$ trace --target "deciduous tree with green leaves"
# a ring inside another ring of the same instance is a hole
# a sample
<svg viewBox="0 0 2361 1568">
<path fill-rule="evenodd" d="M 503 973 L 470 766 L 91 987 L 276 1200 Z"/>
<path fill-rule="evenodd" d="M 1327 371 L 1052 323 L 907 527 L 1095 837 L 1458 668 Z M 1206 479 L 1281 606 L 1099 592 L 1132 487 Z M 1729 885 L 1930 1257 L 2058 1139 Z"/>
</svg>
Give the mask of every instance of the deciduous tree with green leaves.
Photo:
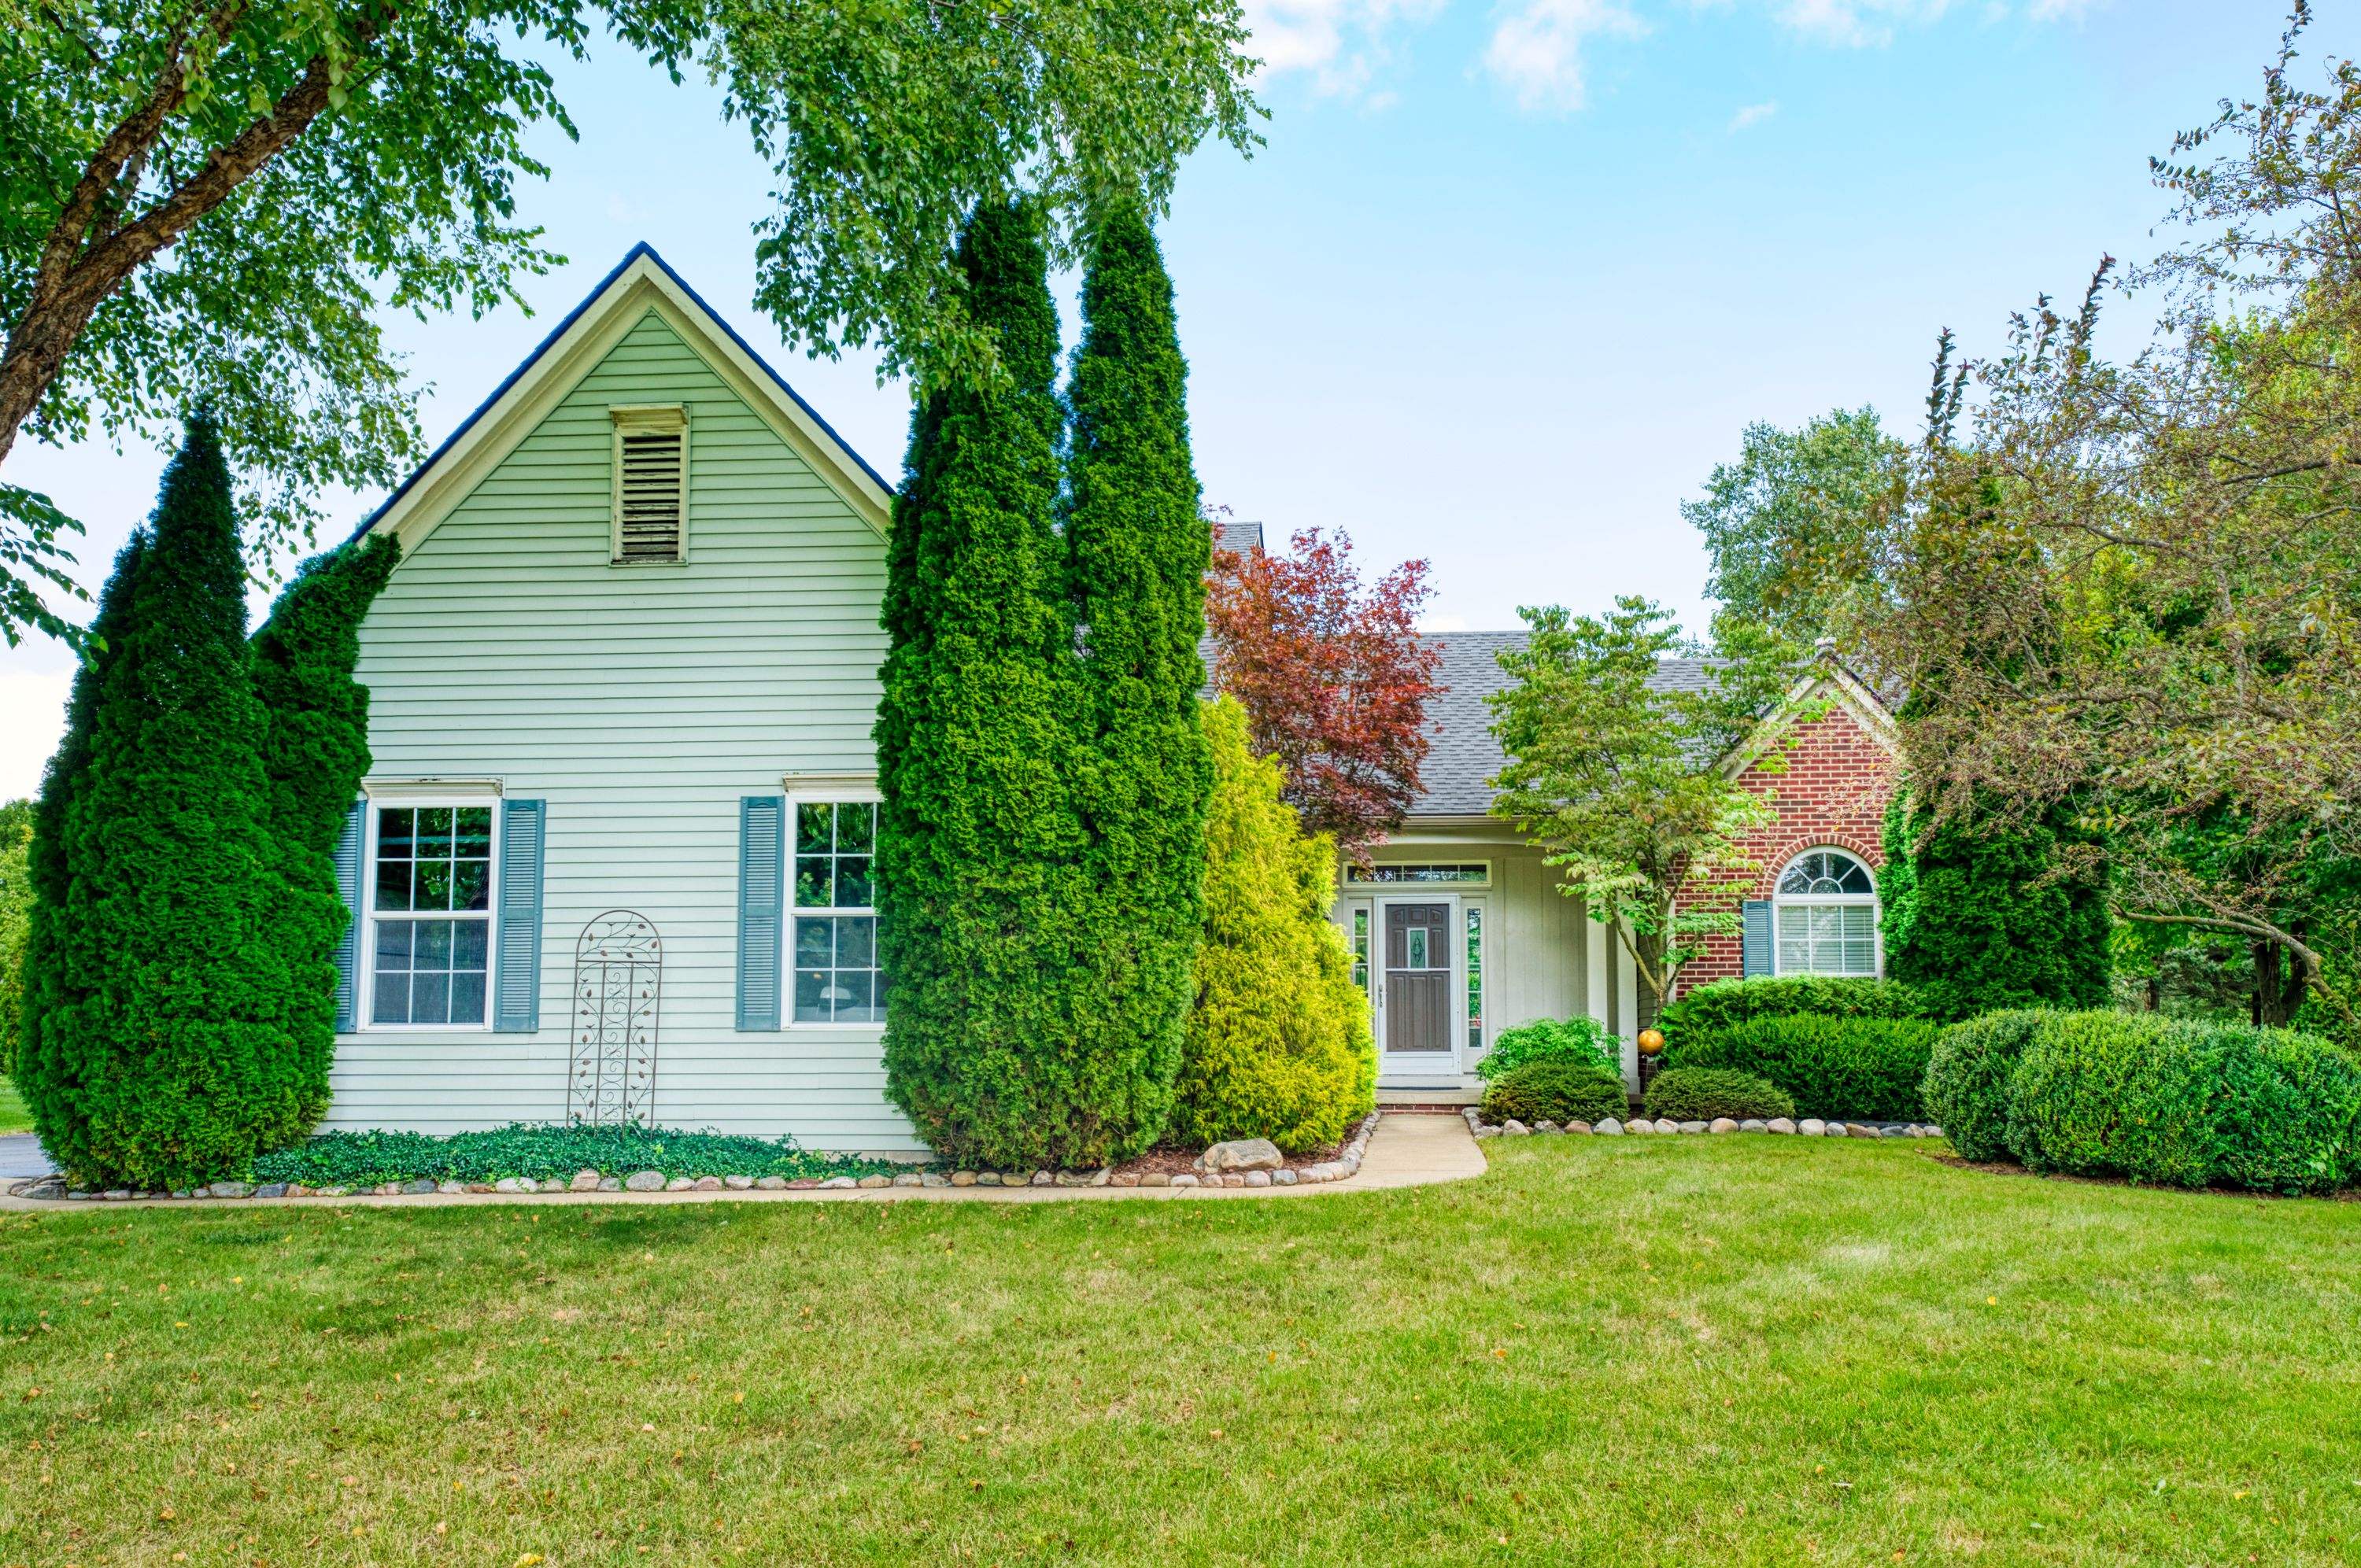
<svg viewBox="0 0 2361 1568">
<path fill-rule="evenodd" d="M 1752 868 L 1737 847 L 1743 833 L 1772 819 L 1770 804 L 1742 787 L 1719 765 L 1784 699 L 1798 675 L 1795 650 L 1752 625 L 1726 618 L 1717 623 L 1709 678 L 1694 686 L 1664 679 L 1663 660 L 1691 650 L 1666 611 L 1644 598 L 1621 596 L 1605 617 L 1576 616 L 1559 607 L 1520 609 L 1532 632 L 1526 644 L 1498 655 L 1512 684 L 1487 698 L 1508 763 L 1496 778 L 1493 813 L 1512 820 L 1562 872 L 1559 891 L 1586 901 L 1590 917 L 1609 927 L 1634 959 L 1646 1020 L 1661 1011 L 1702 937 L 1738 928 L 1738 901 L 1720 891 L 1727 879 Z M 1782 758 L 1775 749 L 1759 765 L 1775 773 Z"/>
<path fill-rule="evenodd" d="M 486 310 L 518 296 L 518 280 L 559 261 L 514 214 L 517 179 L 546 172 L 527 148 L 538 124 L 573 132 L 547 62 L 585 57 L 601 31 L 673 75 L 702 71 L 774 168 L 776 203 L 759 224 L 757 300 L 792 340 L 822 354 L 876 342 L 889 371 L 914 371 L 927 383 L 994 373 L 997 348 L 950 256 L 964 216 L 978 203 L 1032 196 L 1058 260 L 1074 259 L 1082 216 L 1114 196 L 1163 207 L 1180 158 L 1210 133 L 1246 151 L 1256 142 L 1246 29 L 1236 0 L 859 0 L 822 6 L 719 0 L 0 0 L 0 464 L 22 433 L 50 443 L 158 435 L 190 407 L 212 409 L 230 463 L 258 481 L 244 509 L 258 551 L 307 532 L 321 488 L 387 484 L 420 445 L 409 391 L 380 335 L 381 311 Z M 43 591 L 72 591 L 61 540 L 78 526 L 40 495 L 0 484 L 0 634 L 71 630 Z"/>
<path fill-rule="evenodd" d="M 1681 502 L 1682 515 L 1705 536 L 1712 560 L 1707 590 L 1730 616 L 1768 625 L 1791 641 L 1805 642 L 1833 633 L 1861 607 L 1858 597 L 1868 572 L 1870 541 L 1899 499 L 1906 473 L 1905 444 L 1885 433 L 1874 409 L 1834 410 L 1791 432 L 1760 421 L 1745 428 L 1737 462 L 1715 465 L 1701 499 Z"/>
</svg>

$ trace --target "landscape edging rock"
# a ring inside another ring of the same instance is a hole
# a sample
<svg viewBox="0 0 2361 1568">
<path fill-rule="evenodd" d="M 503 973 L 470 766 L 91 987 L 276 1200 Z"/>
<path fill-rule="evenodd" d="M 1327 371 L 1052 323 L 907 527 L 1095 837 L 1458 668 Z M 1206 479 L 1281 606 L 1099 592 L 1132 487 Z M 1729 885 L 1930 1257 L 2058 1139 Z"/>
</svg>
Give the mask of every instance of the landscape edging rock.
<svg viewBox="0 0 2361 1568">
<path fill-rule="evenodd" d="M 1257 1170 L 1223 1175 L 1119 1176 L 1105 1168 L 1082 1172 L 912 1172 L 827 1178 L 664 1177 L 660 1171 L 642 1170 L 619 1179 L 586 1168 L 570 1179 L 507 1178 L 491 1182 L 437 1181 L 424 1179 L 359 1188 L 226 1181 L 194 1190 L 171 1191 L 114 1190 L 102 1192 L 70 1190 L 61 1177 L 52 1176 L 9 1183 L 5 1191 L 11 1197 L 82 1201 L 197 1198 L 221 1199 L 302 1197 L 325 1198 L 419 1196 L 452 1193 L 522 1195 L 531 1193 L 848 1190 L 969 1187 L 1264 1187 L 1334 1182 L 1356 1174 L 1381 1113 L 1374 1109 L 1354 1127 L 1334 1158 L 1300 1170 Z"/>
</svg>

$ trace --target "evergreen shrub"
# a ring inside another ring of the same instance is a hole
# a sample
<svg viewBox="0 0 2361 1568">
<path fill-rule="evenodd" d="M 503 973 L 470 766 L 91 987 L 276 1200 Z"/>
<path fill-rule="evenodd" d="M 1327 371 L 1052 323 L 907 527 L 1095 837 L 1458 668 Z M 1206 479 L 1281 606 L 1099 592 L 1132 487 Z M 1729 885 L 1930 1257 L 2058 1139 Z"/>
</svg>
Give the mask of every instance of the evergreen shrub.
<svg viewBox="0 0 2361 1568">
<path fill-rule="evenodd" d="M 1807 975 L 1723 980 L 1696 988 L 1664 1009 L 1656 1025 L 1666 1041 L 1665 1065 L 1681 1065 L 1677 1058 L 1686 1047 L 1754 1018 L 1806 1014 L 1832 1017 L 1912 1019 L 1930 1016 L 1922 994 L 1914 987 L 1888 979 Z"/>
<path fill-rule="evenodd" d="M 1704 1068 L 1680 1068 L 1661 1071 L 1650 1084 L 1645 1099 L 1646 1113 L 1652 1118 L 1685 1122 L 1729 1117 L 1733 1119 L 1794 1117 L 1795 1099 L 1769 1080 L 1743 1071 Z"/>
<path fill-rule="evenodd" d="M 2010 1081 L 2009 1146 L 2028 1168 L 2083 1175 L 2118 1175 L 2138 1182 L 2199 1187 L 2212 1181 L 2220 1161 L 2220 1128 L 2215 1104 L 2214 1053 L 2204 1030 L 2155 1014 L 2093 1011 L 2055 1014 L 2040 1021 Z"/>
<path fill-rule="evenodd" d="M 290 1022 L 311 1003 L 317 975 L 291 963 L 274 937 L 288 899 L 262 767 L 267 725 L 247 669 L 244 567 L 228 473 L 214 423 L 199 414 L 165 477 L 145 543 L 125 552 L 134 570 L 112 584 L 90 683 L 78 680 L 70 729 L 37 814 L 36 912 L 27 956 L 33 970 L 17 1080 L 46 1148 L 77 1182 L 92 1187 L 183 1188 L 207 1180 L 304 1133 L 326 1106 L 325 1077 L 308 1065 Z"/>
<path fill-rule="evenodd" d="M 2047 1014 L 2040 1010 L 2015 1010 L 1984 1014 L 1945 1029 L 1935 1041 L 1921 1094 L 1927 1115 L 1941 1127 L 1956 1153 L 1969 1160 L 1988 1161 L 2011 1157 L 2008 1137 L 2010 1082 L 2024 1052 Z"/>
<path fill-rule="evenodd" d="M 1665 1069 L 1712 1068 L 1735 1070 L 1763 1078 L 1793 1096 L 1798 1115 L 1828 1119 L 1914 1122 L 1925 1118 L 1919 1092 L 1940 1025 L 1913 1017 L 1834 1016 L 1798 1014 L 1760 1015 L 1700 1037 L 1686 1036 L 1676 1056 L 1668 1045 Z"/>
<path fill-rule="evenodd" d="M 879 1173 L 899 1168 L 884 1163 L 825 1157 L 803 1151 L 791 1137 L 774 1139 L 657 1128 L 513 1124 L 505 1127 L 441 1136 L 412 1132 L 330 1132 L 254 1159 L 249 1174 L 256 1181 L 357 1187 L 415 1179 L 490 1182 L 509 1178 L 568 1179 L 585 1168 L 618 1177 L 650 1168 L 670 1177 L 777 1176 L 790 1179 Z"/>
<path fill-rule="evenodd" d="M 2361 1182 L 2361 1063 L 2331 1040 L 2296 1031 L 2218 1024 L 2208 1028 L 2218 1050 L 2220 1152 L 2215 1179 L 2234 1186 L 2286 1193 L 2333 1191 Z"/>
<path fill-rule="evenodd" d="M 1488 1083 L 1530 1060 L 1564 1060 L 1595 1067 L 1613 1074 L 1620 1071 L 1620 1040 L 1595 1019 L 1581 1016 L 1562 1020 L 1539 1020 L 1501 1031 L 1474 1070 Z"/>
<path fill-rule="evenodd" d="M 2015 827 L 1969 817 L 1935 824 L 1924 810 L 1914 814 L 1898 796 L 1888 807 L 1883 834 L 1888 863 L 1882 881 L 1882 935 L 1888 975 L 1916 987 L 1928 1015 L 1954 1021 L 1997 1010 L 2042 1006 L 2104 1007 L 2110 995 L 2112 922 L 2103 884 L 2052 876 L 2060 843 L 2071 831 L 2051 818 Z"/>
<path fill-rule="evenodd" d="M 1296 810 L 1281 799 L 1282 776 L 1277 761 L 1249 754 L 1246 711 L 1226 695 L 1203 709 L 1215 781 L 1213 803 L 1203 830 L 1207 850 L 1204 938 L 1196 957 L 1196 990 L 1171 1124 L 1172 1137 L 1197 1146 L 1235 1138 L 1267 1137 L 1292 1154 L 1334 1145 L 1374 1103 L 1375 1056 L 1365 994 L 1352 980 L 1350 954 L 1327 913 L 1334 896 L 1335 856 L 1330 839 L 1302 833 Z"/>
<path fill-rule="evenodd" d="M 1082 836 L 1083 903 L 1063 911 L 1075 928 L 1077 999 L 1071 1010 L 1075 1057 L 1102 1086 L 1089 1108 L 1101 1123 L 1087 1141 L 1105 1158 L 1139 1147 L 1164 1128 L 1182 1059 L 1197 948 L 1206 923 L 1207 811 L 1214 777 L 1200 712 L 1204 587 L 1211 548 L 1191 455 L 1182 360 L 1170 280 L 1150 226 L 1134 204 L 1103 213 L 1093 238 L 1082 288 L 1082 340 L 1074 356 L 1066 401 L 1071 416 L 1060 514 L 1066 615 L 1077 633 L 1064 641 L 1079 652 L 1073 756 L 1075 803 Z M 1316 1131 L 1348 1093 L 1315 1069 L 1310 1080 L 1255 1113 L 1315 1146 L 1334 1140 Z M 1333 1068 L 1351 1056 L 1323 1001 L 1304 1026 L 1322 1042 L 1311 1050 Z M 1253 1051 L 1264 1068 L 1310 1065 L 1301 1051 Z"/>
<path fill-rule="evenodd" d="M 1016 202 L 981 207 L 961 239 L 957 258 L 973 319 L 994 334 L 1003 375 L 996 382 L 925 389 L 914 410 L 905 482 L 896 497 L 881 619 L 888 641 L 874 735 L 882 796 L 876 864 L 882 967 L 892 976 L 884 1051 L 888 1095 L 945 1158 L 1003 1168 L 1099 1165 L 1137 1154 L 1163 1127 L 1175 1058 L 1158 1039 L 1123 1041 L 1115 1053 L 1085 1049 L 1078 1021 L 1105 995 L 1089 970 L 1088 935 L 1076 916 L 1093 908 L 1073 762 L 1079 696 L 1053 516 L 1062 413 L 1053 387 L 1059 334 L 1038 214 Z"/>
<path fill-rule="evenodd" d="M 2030 1168 L 2191 1188 L 2219 1184 L 2289 1193 L 2334 1190 L 2361 1181 L 2361 1067 L 2333 1042 L 2291 1031 L 2172 1020 L 2156 1014 L 2092 1011 L 2041 1014 L 2009 1085 L 2008 1150 Z"/>
<path fill-rule="evenodd" d="M 1544 1120 L 1564 1124 L 1577 1120 L 1593 1123 L 1610 1118 L 1620 1119 L 1630 1115 L 1629 1100 L 1620 1076 L 1595 1067 L 1561 1059 L 1532 1060 L 1501 1075 L 1487 1088 L 1478 1111 L 1485 1122 L 1498 1124 L 1513 1118 L 1530 1126 Z"/>
</svg>

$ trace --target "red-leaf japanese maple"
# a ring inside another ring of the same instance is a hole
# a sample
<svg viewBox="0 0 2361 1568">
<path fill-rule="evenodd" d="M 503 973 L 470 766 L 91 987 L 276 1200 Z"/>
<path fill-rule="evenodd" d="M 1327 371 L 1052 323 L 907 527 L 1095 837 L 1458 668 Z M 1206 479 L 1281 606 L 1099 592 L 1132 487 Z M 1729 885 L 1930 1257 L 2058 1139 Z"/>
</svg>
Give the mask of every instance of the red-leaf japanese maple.
<svg viewBox="0 0 2361 1568">
<path fill-rule="evenodd" d="M 1216 549 L 1205 606 L 1215 651 L 1215 680 L 1246 708 L 1254 751 L 1278 758 L 1285 773 L 1285 797 L 1300 810 L 1307 830 L 1334 833 L 1340 850 L 1366 863 L 1367 850 L 1398 824 L 1421 793 L 1420 769 L 1431 744 L 1423 703 L 1442 689 L 1433 682 L 1442 647 L 1421 640 L 1414 626 L 1417 611 L 1431 595 L 1425 560 L 1404 563 L 1365 589 L 1344 531 L 1326 540 L 1314 529 L 1295 533 L 1290 555 Z"/>
</svg>

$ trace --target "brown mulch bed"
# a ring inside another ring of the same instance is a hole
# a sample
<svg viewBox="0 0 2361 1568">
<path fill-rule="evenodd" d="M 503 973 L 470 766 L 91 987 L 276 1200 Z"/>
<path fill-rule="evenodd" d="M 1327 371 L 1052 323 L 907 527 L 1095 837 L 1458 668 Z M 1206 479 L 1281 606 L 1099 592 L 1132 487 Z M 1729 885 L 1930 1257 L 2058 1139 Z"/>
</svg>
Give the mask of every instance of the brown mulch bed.
<svg viewBox="0 0 2361 1568">
<path fill-rule="evenodd" d="M 1134 1160 L 1113 1168 L 1115 1175 L 1142 1175 L 1159 1173 L 1168 1175 L 1200 1174 L 1194 1163 L 1202 1149 L 1154 1149 Z M 1341 1144 L 1314 1152 L 1286 1157 L 1286 1168 L 1298 1170 L 1338 1157 L 1342 1147 Z"/>
<path fill-rule="evenodd" d="M 1993 1175 L 2028 1177 L 2066 1183 L 2118 1187 L 2140 1187 L 2147 1190 L 2203 1194 L 2215 1197 L 2278 1201 L 2286 1195 L 2241 1188 L 2213 1187 L 2192 1189 L 2133 1182 L 2124 1178 L 2036 1172 L 2012 1161 L 1973 1162 L 1954 1155 L 1927 1153 L 1926 1157 L 1952 1168 Z M 2361 1190 L 2348 1190 L 2335 1193 L 2301 1195 L 2310 1199 L 2361 1203 Z"/>
</svg>

